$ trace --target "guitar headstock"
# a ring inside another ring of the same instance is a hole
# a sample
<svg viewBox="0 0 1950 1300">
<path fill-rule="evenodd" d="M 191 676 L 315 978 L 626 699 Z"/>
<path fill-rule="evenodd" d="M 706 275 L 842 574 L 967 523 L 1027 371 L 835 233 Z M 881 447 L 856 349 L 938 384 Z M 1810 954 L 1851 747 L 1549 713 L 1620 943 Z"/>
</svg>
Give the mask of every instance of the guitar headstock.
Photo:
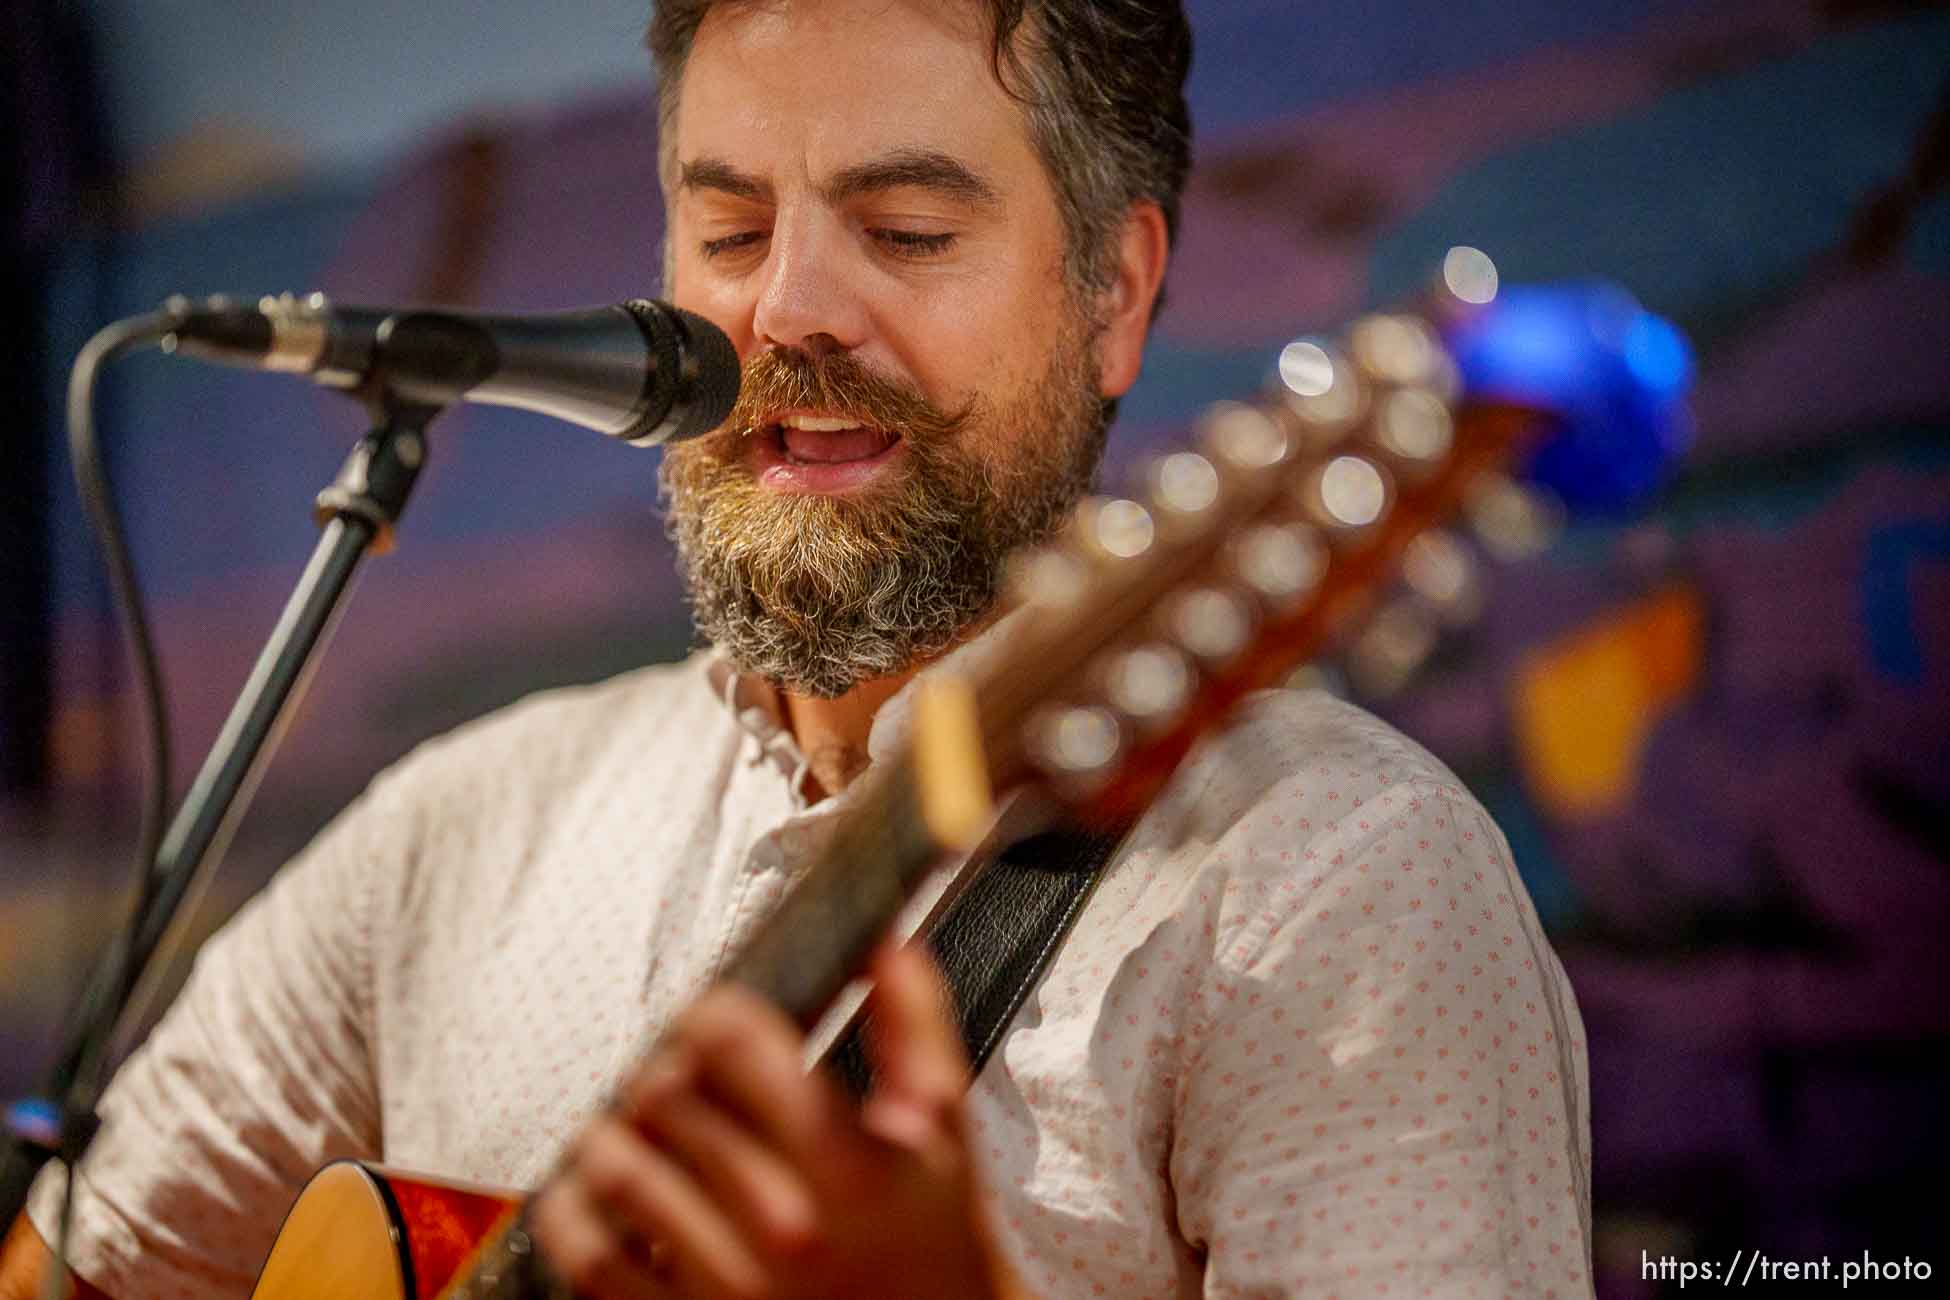
<svg viewBox="0 0 1950 1300">
<path fill-rule="evenodd" d="M 1009 594 L 1022 611 L 1005 645 L 976 671 L 977 722 L 995 784 L 1042 783 L 1083 822 L 1115 826 L 1143 810 L 1194 743 L 1248 693 L 1286 681 L 1297 667 L 1334 648 L 1379 680 L 1421 661 L 1444 625 L 1469 617 L 1480 600 L 1473 548 L 1509 555 L 1533 549 L 1550 530 L 1556 499 L 1618 498 L 1650 487 L 1685 435 L 1686 347 L 1675 331 L 1614 288 L 1497 291 L 1494 265 L 1474 250 L 1454 250 L 1440 282 L 1414 309 L 1365 315 L 1336 340 L 1301 338 L 1282 349 L 1267 389 L 1250 401 L 1217 403 L 1198 420 L 1195 445 L 1150 460 L 1132 498 L 1087 498 L 1061 537 L 1014 560 Z M 1517 474 L 1540 467 L 1547 491 L 1517 486 Z"/>
</svg>

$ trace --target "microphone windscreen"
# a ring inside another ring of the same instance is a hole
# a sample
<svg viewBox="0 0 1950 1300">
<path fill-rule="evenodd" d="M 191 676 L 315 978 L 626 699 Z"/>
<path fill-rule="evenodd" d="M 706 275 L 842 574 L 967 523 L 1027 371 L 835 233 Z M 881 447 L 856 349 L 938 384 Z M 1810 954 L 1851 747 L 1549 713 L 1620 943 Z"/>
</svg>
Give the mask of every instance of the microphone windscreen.
<svg viewBox="0 0 1950 1300">
<path fill-rule="evenodd" d="M 672 436 L 674 440 L 697 436 L 717 428 L 729 417 L 738 397 L 742 378 L 742 368 L 734 346 L 724 332 L 707 320 L 683 309 L 673 308 L 672 312 L 689 336 L 689 345 L 696 359 L 696 385 L 691 397 L 691 409 Z"/>
<path fill-rule="evenodd" d="M 666 303 L 638 299 L 625 304 L 660 353 L 660 343 L 675 342 L 678 379 L 669 408 L 662 414 L 649 417 L 656 429 L 641 437 L 624 436 L 638 445 L 653 445 L 701 436 L 720 426 L 729 416 L 736 402 L 743 374 L 735 348 L 723 331 L 701 316 Z"/>
</svg>

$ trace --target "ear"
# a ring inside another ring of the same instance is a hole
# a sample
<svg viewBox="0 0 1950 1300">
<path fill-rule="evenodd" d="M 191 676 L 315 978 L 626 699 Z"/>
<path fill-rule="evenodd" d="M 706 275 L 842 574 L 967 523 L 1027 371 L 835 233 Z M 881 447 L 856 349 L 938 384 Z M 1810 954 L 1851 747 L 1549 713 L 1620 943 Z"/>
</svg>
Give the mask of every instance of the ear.
<svg viewBox="0 0 1950 1300">
<path fill-rule="evenodd" d="M 1153 200 L 1140 200 L 1129 207 L 1120 238 L 1116 277 L 1104 295 L 1103 330 L 1098 340 L 1101 396 L 1108 399 L 1121 397 L 1137 380 L 1150 323 L 1169 255 L 1169 240 L 1162 208 Z"/>
</svg>

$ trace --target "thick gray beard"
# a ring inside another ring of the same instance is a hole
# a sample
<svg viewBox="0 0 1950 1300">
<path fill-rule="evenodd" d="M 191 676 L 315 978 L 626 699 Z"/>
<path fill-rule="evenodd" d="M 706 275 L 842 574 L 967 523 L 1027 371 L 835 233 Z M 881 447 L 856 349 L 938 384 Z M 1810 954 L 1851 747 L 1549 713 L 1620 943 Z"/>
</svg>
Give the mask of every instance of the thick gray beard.
<svg viewBox="0 0 1950 1300">
<path fill-rule="evenodd" d="M 698 445 L 667 451 L 662 474 L 671 531 L 698 630 L 743 669 L 800 694 L 834 699 L 864 681 L 895 674 L 950 647 L 993 608 L 1006 555 L 1050 535 L 1090 486 L 1107 433 L 1089 348 L 1073 338 L 1060 345 L 1049 374 L 1014 409 L 994 413 L 994 422 L 1013 425 L 1015 459 L 1007 464 L 983 464 L 960 445 L 908 444 L 902 484 L 865 500 L 776 494 L 756 486 L 731 453 Z"/>
</svg>

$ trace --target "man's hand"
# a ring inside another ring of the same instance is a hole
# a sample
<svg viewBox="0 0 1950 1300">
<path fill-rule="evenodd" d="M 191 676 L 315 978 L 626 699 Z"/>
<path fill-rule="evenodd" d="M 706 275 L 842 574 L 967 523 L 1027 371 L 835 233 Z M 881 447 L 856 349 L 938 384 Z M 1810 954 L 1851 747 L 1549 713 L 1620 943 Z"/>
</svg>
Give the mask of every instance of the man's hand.
<svg viewBox="0 0 1950 1300">
<path fill-rule="evenodd" d="M 610 1300 L 626 1297 L 999 1297 L 1015 1290 L 985 1225 L 963 1128 L 967 1066 L 958 1032 L 945 1015 L 946 994 L 930 962 L 916 950 L 889 948 L 877 955 L 873 970 L 875 1092 L 857 1112 L 833 1080 L 802 1069 L 802 1035 L 783 1014 L 748 991 L 726 986 L 712 992 L 680 1020 L 666 1046 L 624 1086 L 624 1105 L 583 1134 L 565 1171 L 537 1198 L 530 1221 L 543 1252 L 579 1293 Z"/>
<path fill-rule="evenodd" d="M 52 1266 L 52 1254 L 24 1213 L 10 1226 L 0 1247 L 0 1300 L 39 1300 L 43 1290 L 45 1273 Z M 74 1300 L 107 1300 L 103 1293 L 71 1272 L 68 1288 L 62 1293 Z"/>
</svg>

